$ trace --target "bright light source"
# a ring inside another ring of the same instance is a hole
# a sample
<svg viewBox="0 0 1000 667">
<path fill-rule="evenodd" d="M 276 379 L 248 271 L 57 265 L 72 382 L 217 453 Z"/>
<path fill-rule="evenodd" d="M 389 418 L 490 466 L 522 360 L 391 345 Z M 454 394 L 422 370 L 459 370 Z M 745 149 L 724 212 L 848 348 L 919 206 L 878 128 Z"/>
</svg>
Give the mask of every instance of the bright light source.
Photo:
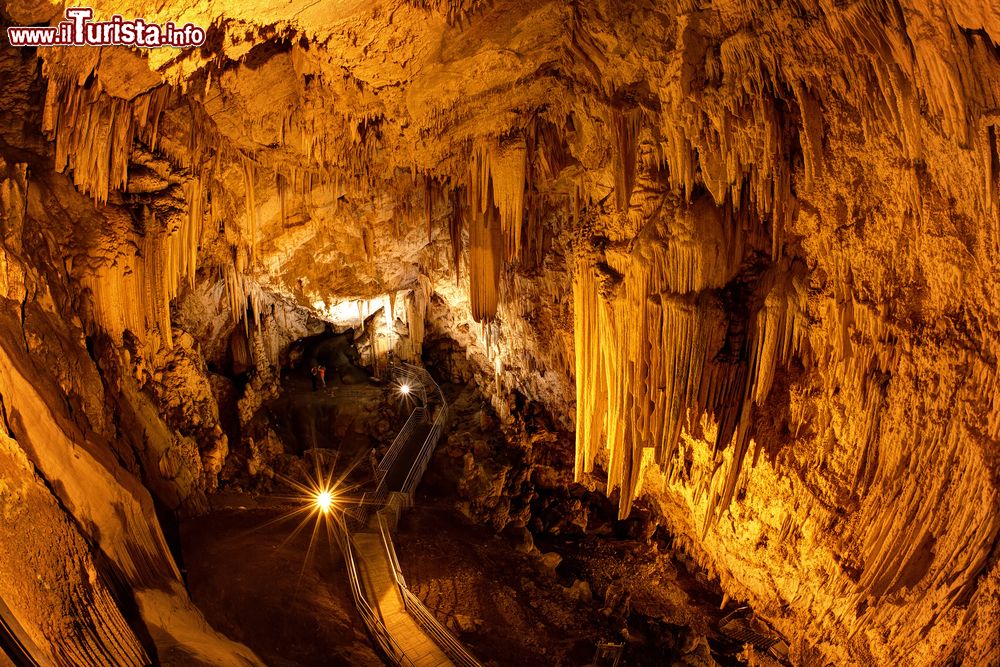
<svg viewBox="0 0 1000 667">
<path fill-rule="evenodd" d="M 410 392 L 411 388 L 409 384 L 404 383 L 400 387 L 400 393 L 404 395 L 408 395 Z"/>
<path fill-rule="evenodd" d="M 322 490 L 315 495 L 314 502 L 317 508 L 324 513 L 329 513 L 334 503 L 334 497 L 332 492 L 328 490 Z"/>
</svg>

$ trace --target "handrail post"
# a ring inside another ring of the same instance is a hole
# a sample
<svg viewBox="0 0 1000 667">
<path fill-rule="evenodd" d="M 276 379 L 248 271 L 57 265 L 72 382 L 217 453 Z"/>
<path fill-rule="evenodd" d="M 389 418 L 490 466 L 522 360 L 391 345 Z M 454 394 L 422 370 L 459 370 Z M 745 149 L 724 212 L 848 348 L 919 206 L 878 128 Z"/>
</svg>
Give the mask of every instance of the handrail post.
<svg viewBox="0 0 1000 667">
<path fill-rule="evenodd" d="M 413 410 L 376 470 L 376 489 L 372 494 L 364 493 L 357 517 L 359 526 L 367 526 L 372 509 L 376 507 L 376 524 L 391 572 L 405 609 L 434 642 L 460 667 L 482 667 L 477 660 L 453 634 L 438 621 L 417 596 L 412 593 L 407 586 L 397 556 L 385 513 L 388 508 L 384 502 L 389 491 L 384 484 L 389 468 L 396 463 L 404 443 L 414 432 L 417 419 L 431 423 L 431 427 L 411 464 L 400 492 L 408 495 L 412 505 L 412 495 L 424 473 L 444 428 L 448 415 L 448 406 L 443 391 L 426 369 L 404 362 L 390 366 L 388 371 L 394 378 L 405 373 L 420 384 L 424 404 Z M 356 605 L 372 636 L 390 659 L 398 665 L 414 665 L 394 640 L 363 595 L 354 552 L 353 540 L 343 527 L 345 560 Z M 440 402 L 432 416 L 427 396 L 427 385 L 433 385 Z"/>
</svg>

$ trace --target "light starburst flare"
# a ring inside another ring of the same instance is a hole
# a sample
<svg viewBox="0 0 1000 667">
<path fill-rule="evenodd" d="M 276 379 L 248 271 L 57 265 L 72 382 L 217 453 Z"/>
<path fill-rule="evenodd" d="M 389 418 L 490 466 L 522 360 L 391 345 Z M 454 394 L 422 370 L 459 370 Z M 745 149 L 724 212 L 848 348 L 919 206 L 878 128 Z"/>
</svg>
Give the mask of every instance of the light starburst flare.
<svg viewBox="0 0 1000 667">
<path fill-rule="evenodd" d="M 352 505 L 361 505 L 361 500 L 355 494 L 359 487 L 358 483 L 349 483 L 346 478 L 364 461 L 360 456 L 346 465 L 337 466 L 339 454 L 328 450 L 313 450 L 313 470 L 299 480 L 277 473 L 274 477 L 289 488 L 291 495 L 274 494 L 273 499 L 290 503 L 289 509 L 258 528 L 295 519 L 299 519 L 288 537 L 283 540 L 279 548 L 283 548 L 297 538 L 299 534 L 311 524 L 312 528 L 309 542 L 304 555 L 302 569 L 299 574 L 301 579 L 312 556 L 320 534 L 326 533 L 331 550 L 338 544 L 341 549 Z M 335 473 L 335 468 L 340 468 L 339 473 Z"/>
<path fill-rule="evenodd" d="M 325 514 L 329 513 L 332 509 L 335 503 L 335 498 L 333 492 L 328 489 L 323 489 L 315 494 L 314 502 L 319 511 Z"/>
</svg>

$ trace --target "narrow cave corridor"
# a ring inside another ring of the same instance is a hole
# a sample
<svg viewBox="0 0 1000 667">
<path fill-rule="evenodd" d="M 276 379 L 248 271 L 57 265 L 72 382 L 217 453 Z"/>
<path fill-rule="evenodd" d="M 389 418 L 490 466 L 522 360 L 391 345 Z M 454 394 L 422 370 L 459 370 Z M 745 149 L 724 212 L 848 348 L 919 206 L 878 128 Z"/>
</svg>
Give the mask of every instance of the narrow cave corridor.
<svg viewBox="0 0 1000 667">
<path fill-rule="evenodd" d="M 215 666 L 801 666 L 1000 667 L 1000 6 L 988 0 L 393 0 L 308 2 L 98 0 L 72 8 L 46 0 L 3 0 L 0 4 L 0 628 L 0 667 Z"/>
</svg>

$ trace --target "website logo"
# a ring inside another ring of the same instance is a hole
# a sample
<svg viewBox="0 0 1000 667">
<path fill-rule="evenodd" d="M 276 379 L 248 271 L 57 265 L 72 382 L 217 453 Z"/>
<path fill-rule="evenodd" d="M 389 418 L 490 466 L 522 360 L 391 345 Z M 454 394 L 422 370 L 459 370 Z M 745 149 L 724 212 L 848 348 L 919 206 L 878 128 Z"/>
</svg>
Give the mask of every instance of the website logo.
<svg viewBox="0 0 1000 667">
<path fill-rule="evenodd" d="M 190 23 L 180 26 L 168 21 L 163 24 L 147 22 L 140 18 L 128 20 L 119 15 L 114 15 L 107 21 L 93 21 L 93 9 L 86 7 L 72 7 L 65 10 L 65 19 L 54 26 L 31 27 L 25 26 L 7 27 L 8 40 L 12 46 L 25 47 L 54 46 L 125 46 L 145 48 L 167 47 L 184 48 L 198 47 L 204 44 L 206 33 L 204 29 Z"/>
</svg>

